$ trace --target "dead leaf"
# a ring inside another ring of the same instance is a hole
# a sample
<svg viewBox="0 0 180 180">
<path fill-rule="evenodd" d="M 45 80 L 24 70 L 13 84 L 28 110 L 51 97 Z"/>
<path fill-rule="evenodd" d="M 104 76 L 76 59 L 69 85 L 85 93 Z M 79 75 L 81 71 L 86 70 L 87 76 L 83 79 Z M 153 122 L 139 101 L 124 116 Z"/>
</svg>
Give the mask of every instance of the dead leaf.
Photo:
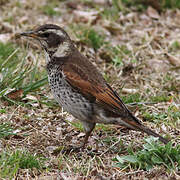
<svg viewBox="0 0 180 180">
<path fill-rule="evenodd" d="M 147 10 L 147 12 L 148 16 L 155 19 L 159 19 L 160 16 L 159 15 L 158 10 L 157 12 L 154 8 L 153 9 L 150 5 Z"/>
<path fill-rule="evenodd" d="M 26 95 L 25 99 L 24 97 L 23 100 L 24 101 L 32 101 L 31 104 L 31 106 L 36 107 L 40 106 L 39 105 L 38 98 L 34 96 L 30 95 Z"/>
<path fill-rule="evenodd" d="M 95 19 L 96 21 L 96 19 L 98 15 L 98 11 L 93 11 L 89 12 L 85 11 L 74 10 L 73 13 L 74 11 L 75 18 L 77 21 L 90 22 L 88 21 L 93 22 Z"/>
<path fill-rule="evenodd" d="M 94 3 L 97 4 L 102 5 L 106 5 L 107 4 L 107 0 L 94 0 Z"/>
<path fill-rule="evenodd" d="M 168 63 L 165 62 L 165 61 L 157 59 L 153 59 L 146 61 L 146 63 L 147 67 L 153 71 L 158 72 L 164 72 L 168 71 L 169 68 Z"/>
<path fill-rule="evenodd" d="M 68 8 L 74 9 L 78 9 L 79 7 L 79 3 L 72 1 L 68 1 L 66 4 Z"/>
<path fill-rule="evenodd" d="M 78 138 L 86 136 L 85 135 L 85 134 L 81 132 L 81 134 L 80 132 L 77 136 Z"/>
<path fill-rule="evenodd" d="M 4 34 L 0 34 L 0 40 L 2 43 L 6 43 L 11 39 L 12 35 L 11 33 L 8 33 Z"/>
<path fill-rule="evenodd" d="M 180 59 L 174 56 L 167 53 L 166 54 L 168 58 L 168 60 L 170 63 L 171 64 L 175 66 L 180 66 Z"/>
<path fill-rule="evenodd" d="M 27 100 L 38 101 L 36 97 L 31 95 L 26 95 L 26 97 L 22 100 Z"/>
<path fill-rule="evenodd" d="M 161 5 L 159 0 L 145 0 L 141 2 L 145 3 L 143 4 L 149 5 L 156 9 L 156 10 L 161 11 Z"/>
<path fill-rule="evenodd" d="M 109 32 L 113 34 L 120 33 L 121 27 L 118 23 L 112 22 L 108 20 L 104 20 L 102 24 L 102 26 L 108 30 Z"/>
<path fill-rule="evenodd" d="M 50 174 L 52 175 L 41 175 L 37 178 L 40 180 L 48 180 L 59 179 L 59 175 L 55 174 Z"/>
<path fill-rule="evenodd" d="M 122 91 L 124 93 L 130 94 L 137 93 L 139 91 L 136 89 L 131 89 L 123 88 Z"/>
<path fill-rule="evenodd" d="M 47 149 L 46 150 L 50 153 L 52 154 L 53 153 L 56 148 L 57 150 L 57 146 L 49 146 L 45 148 Z"/>
<path fill-rule="evenodd" d="M 28 17 L 26 16 L 24 16 L 18 19 L 18 23 L 23 24 L 27 22 L 28 22 Z"/>
<path fill-rule="evenodd" d="M 24 91 L 21 89 L 13 91 L 8 94 L 7 95 L 8 98 L 14 100 L 16 100 L 22 98 L 23 94 Z"/>
</svg>

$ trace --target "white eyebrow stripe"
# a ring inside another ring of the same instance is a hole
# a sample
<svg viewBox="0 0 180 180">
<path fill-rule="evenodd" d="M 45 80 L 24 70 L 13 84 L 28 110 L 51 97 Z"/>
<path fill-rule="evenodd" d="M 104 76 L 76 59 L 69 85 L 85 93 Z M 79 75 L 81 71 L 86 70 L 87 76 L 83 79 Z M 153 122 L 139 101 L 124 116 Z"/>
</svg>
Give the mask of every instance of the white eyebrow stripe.
<svg viewBox="0 0 180 180">
<path fill-rule="evenodd" d="M 67 36 L 60 30 L 54 29 L 48 29 L 47 32 L 51 32 L 56 34 L 62 37 L 63 37 Z"/>
</svg>

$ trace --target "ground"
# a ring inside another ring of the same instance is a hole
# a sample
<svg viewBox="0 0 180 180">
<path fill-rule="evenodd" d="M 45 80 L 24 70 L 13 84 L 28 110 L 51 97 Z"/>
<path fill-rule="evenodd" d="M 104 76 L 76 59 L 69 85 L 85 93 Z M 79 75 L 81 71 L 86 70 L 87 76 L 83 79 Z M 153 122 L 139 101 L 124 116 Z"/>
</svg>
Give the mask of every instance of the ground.
<svg viewBox="0 0 180 180">
<path fill-rule="evenodd" d="M 119 0 L 115 1 L 96 0 L 92 2 L 87 0 L 67 1 L 30 0 L 26 1 L 21 0 L 7 1 L 2 0 L 0 8 L 0 96 L 0 175 L 1 179 L 75 179 L 79 180 L 85 179 L 180 179 L 180 155 L 180 111 L 180 32 L 180 10 L 176 7 L 158 7 L 153 4 L 131 3 L 125 3 Z M 79 152 L 65 152 L 66 147 L 78 145 L 83 141 L 84 135 L 81 124 L 72 116 L 66 112 L 56 103 L 51 94 L 47 81 L 44 56 L 40 47 L 37 42 L 24 38 L 17 38 L 15 34 L 45 23 L 51 23 L 58 24 L 66 30 L 80 51 L 94 63 L 107 81 L 119 94 L 122 99 L 136 116 L 141 119 L 142 123 L 166 138 L 171 139 L 171 143 L 168 147 L 159 142 L 155 145 L 149 146 L 154 143 L 152 139 L 147 139 L 147 134 L 136 132 L 120 126 L 98 124 L 93 132 L 85 149 Z M 156 158 L 163 157 L 160 161 L 147 158 L 157 151 Z M 124 155 L 133 161 L 121 162 Z M 144 151 L 146 147 L 154 149 L 150 152 Z M 164 158 L 166 153 L 170 160 Z M 134 158 L 138 158 L 135 164 Z"/>
</svg>

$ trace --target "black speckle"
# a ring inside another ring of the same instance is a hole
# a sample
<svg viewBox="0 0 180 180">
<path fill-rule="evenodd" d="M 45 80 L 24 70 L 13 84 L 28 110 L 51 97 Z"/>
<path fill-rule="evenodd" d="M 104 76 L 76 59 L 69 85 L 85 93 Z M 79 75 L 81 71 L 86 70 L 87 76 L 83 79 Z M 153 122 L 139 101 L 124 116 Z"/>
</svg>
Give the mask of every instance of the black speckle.
<svg viewBox="0 0 180 180">
<path fill-rule="evenodd" d="M 68 96 L 70 93 L 69 91 L 66 92 Z"/>
</svg>

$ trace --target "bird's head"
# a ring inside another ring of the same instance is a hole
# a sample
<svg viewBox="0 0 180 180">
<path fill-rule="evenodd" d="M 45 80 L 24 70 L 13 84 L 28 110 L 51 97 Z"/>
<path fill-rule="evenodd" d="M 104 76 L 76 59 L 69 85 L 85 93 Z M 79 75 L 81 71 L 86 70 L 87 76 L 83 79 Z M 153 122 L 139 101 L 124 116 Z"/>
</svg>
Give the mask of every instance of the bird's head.
<svg viewBox="0 0 180 180">
<path fill-rule="evenodd" d="M 34 30 L 21 33 L 19 34 L 22 36 L 33 37 L 31 38 L 37 39 L 40 43 L 43 49 L 50 55 L 56 57 L 60 57 L 67 56 L 69 52 L 70 54 L 72 42 L 70 38 L 66 32 L 60 27 L 56 25 L 52 24 L 45 24 L 34 29 Z"/>
</svg>

